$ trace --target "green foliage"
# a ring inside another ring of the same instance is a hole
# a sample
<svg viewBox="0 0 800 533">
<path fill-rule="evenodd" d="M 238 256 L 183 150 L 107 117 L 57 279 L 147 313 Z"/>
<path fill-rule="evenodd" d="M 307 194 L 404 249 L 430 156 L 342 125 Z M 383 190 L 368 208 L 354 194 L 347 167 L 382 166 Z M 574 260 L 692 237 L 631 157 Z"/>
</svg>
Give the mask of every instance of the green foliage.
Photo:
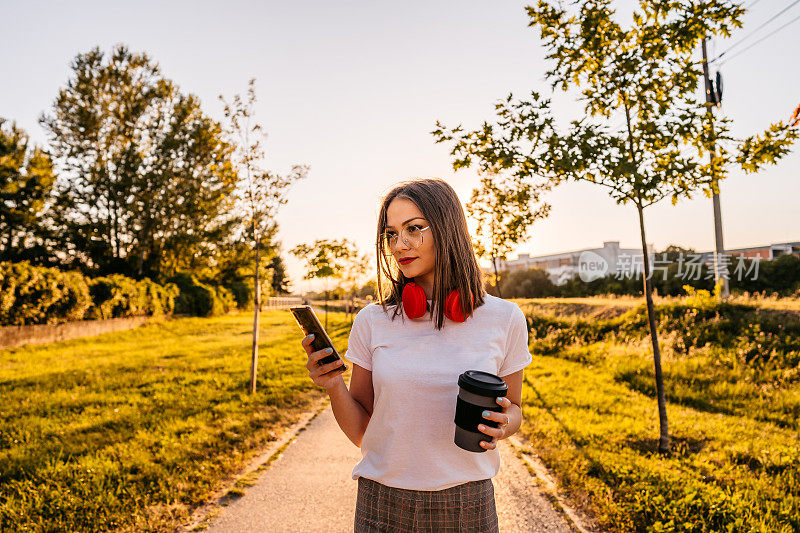
<svg viewBox="0 0 800 533">
<path fill-rule="evenodd" d="M 78 272 L 64 272 L 51 268 L 33 266 L 26 262 L 16 263 L 0 262 L 0 325 L 53 324 L 82 319 L 91 304 L 89 289 L 83 275 Z"/>
<path fill-rule="evenodd" d="M 213 309 L 211 315 L 214 316 L 225 314 L 235 309 L 236 307 L 236 300 L 232 292 L 228 288 L 221 286 L 211 286 L 214 292 Z"/>
<path fill-rule="evenodd" d="M 781 295 L 787 296 L 800 289 L 800 257 L 793 255 L 784 255 L 769 261 L 758 261 L 758 274 L 753 280 L 753 276 L 742 276 L 741 281 L 735 277 L 730 280 L 731 289 L 743 292 L 775 292 Z M 745 273 L 750 269 L 756 269 L 752 260 L 745 260 Z"/>
<path fill-rule="evenodd" d="M 234 299 L 236 307 L 239 309 L 251 309 L 253 305 L 253 284 L 249 284 L 244 281 L 234 281 L 226 287 L 231 293 Z"/>
<path fill-rule="evenodd" d="M 557 295 L 558 289 L 549 278 L 546 272 L 537 268 L 532 268 L 523 270 L 519 269 L 508 272 L 504 272 L 500 286 L 501 292 L 503 298 L 537 298 Z M 492 294 L 497 295 L 493 287 L 486 287 Z"/>
<path fill-rule="evenodd" d="M 340 240 L 318 239 L 310 244 L 301 243 L 289 251 L 298 258 L 304 261 L 308 268 L 304 279 L 319 279 L 336 278 L 350 283 L 352 290 L 356 287 L 355 283 L 366 271 L 368 259 L 366 255 L 360 255 L 354 244 L 345 238 Z"/>
<path fill-rule="evenodd" d="M 525 181 L 507 179 L 498 174 L 489 172 L 482 176 L 480 187 L 473 190 L 471 199 L 466 206 L 468 214 L 478 223 L 474 240 L 474 248 L 477 256 L 491 258 L 493 266 L 496 270 L 496 261 L 506 259 L 508 253 L 512 251 L 520 241 L 524 240 L 531 224 L 538 219 L 544 218 L 549 214 L 550 205 L 540 201 L 540 195 L 550 188 L 546 184 L 541 184 L 535 187 Z M 509 297 L 503 289 L 503 284 L 499 279 L 495 279 L 495 286 L 499 285 L 501 296 Z"/>
<path fill-rule="evenodd" d="M 235 308 L 236 302 L 232 292 L 228 289 L 220 286 L 214 286 L 203 283 L 197 280 L 194 275 L 186 272 L 180 272 L 168 280 L 177 286 L 179 293 L 175 299 L 175 313 L 203 317 L 225 314 Z"/>
<path fill-rule="evenodd" d="M 39 253 L 33 241 L 38 236 L 46 232 L 43 222 L 43 217 L 47 212 L 47 204 L 55 179 L 52 162 L 48 154 L 39 147 L 30 146 L 27 134 L 12 124 L 10 128 L 5 128 L 5 120 L 0 117 L 0 236 L 0 260 L 17 261 L 24 257 Z"/>
<path fill-rule="evenodd" d="M 172 314 L 175 306 L 175 299 L 178 295 L 179 291 L 175 284 L 159 285 L 146 278 L 138 281 L 121 275 L 111 275 L 104 277 L 96 278 L 89 281 L 89 286 L 94 306 L 89 310 L 88 317 L 93 318 L 112 318 L 142 315 L 155 316 Z"/>
<path fill-rule="evenodd" d="M 276 295 L 283 294 L 291 292 L 291 280 L 288 278 L 282 256 L 276 254 L 270 262 L 268 266 L 271 272 L 271 294 Z"/>
<path fill-rule="evenodd" d="M 342 292 L 346 292 L 352 295 L 358 290 L 358 280 L 367 272 L 369 260 L 367 254 L 361 255 L 354 243 L 345 238 L 339 240 L 333 239 L 318 239 L 310 244 L 300 243 L 289 252 L 306 263 L 308 269 L 303 279 L 321 279 L 326 280 L 332 278 L 340 280 Z M 328 314 L 326 307 L 324 326 L 327 327 Z M 330 298 L 330 292 L 326 287 L 325 296 L 326 300 Z"/>
<path fill-rule="evenodd" d="M 232 147 L 224 141 L 222 126 L 204 113 L 196 96 L 181 93 L 177 85 L 163 76 L 158 66 L 147 54 L 131 52 L 125 45 L 116 46 L 106 55 L 98 47 L 75 57 L 70 78 L 55 99 L 51 112 L 40 119 L 50 136 L 53 156 L 65 171 L 57 183 L 58 203 L 52 222 L 59 230 L 64 250 L 77 250 L 69 255 L 70 263 L 93 275 L 115 273 L 160 280 L 183 268 L 197 272 L 213 266 L 222 243 L 236 238 L 235 229 L 239 222 L 230 212 L 230 202 L 238 177 L 230 161 Z"/>
<path fill-rule="evenodd" d="M 178 288 L 174 285 L 161 286 L 147 278 L 139 281 L 119 275 L 90 279 L 75 271 L 63 272 L 58 269 L 34 266 L 26 262 L 17 263 L 1 262 L 0 267 L 0 325 L 53 324 L 85 319 L 98 319 L 145 315 L 172 315 Z"/>
</svg>

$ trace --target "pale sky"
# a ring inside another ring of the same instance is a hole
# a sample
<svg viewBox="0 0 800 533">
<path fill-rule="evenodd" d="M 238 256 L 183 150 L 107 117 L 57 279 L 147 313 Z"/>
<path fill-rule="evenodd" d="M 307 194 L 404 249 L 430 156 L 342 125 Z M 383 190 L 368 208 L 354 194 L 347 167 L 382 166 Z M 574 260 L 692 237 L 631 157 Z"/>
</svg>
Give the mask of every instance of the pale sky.
<svg viewBox="0 0 800 533">
<path fill-rule="evenodd" d="M 321 238 L 349 238 L 372 257 L 379 199 L 396 182 L 415 177 L 437 177 L 447 180 L 466 203 L 479 178 L 473 169 L 452 172 L 448 146 L 435 144 L 431 132 L 437 119 L 450 126 L 478 127 L 484 119 L 493 119 L 493 102 L 511 92 L 521 97 L 534 90 L 550 95 L 544 76 L 547 66 L 537 30 L 529 27 L 523 1 L 302 2 L 190 1 L 85 2 L 0 1 L 4 19 L 0 60 L 0 116 L 18 123 L 39 144 L 47 140 L 36 118 L 51 107 L 58 90 L 67 82 L 73 57 L 97 45 L 107 52 L 118 41 L 149 54 L 182 90 L 199 96 L 207 113 L 222 120 L 218 94 L 245 93 L 248 80 L 255 76 L 259 100 L 256 115 L 269 135 L 266 143 L 269 169 L 285 173 L 292 164 L 310 164 L 309 178 L 294 185 L 278 218 L 284 255 L 295 290 L 307 287 L 302 266 L 288 251 L 297 244 Z M 723 111 L 735 121 L 734 134 L 741 137 L 765 129 L 773 120 L 786 119 L 800 102 L 800 74 L 792 57 L 800 47 L 800 21 L 722 65 L 724 80 Z M 777 165 L 753 176 L 734 170 L 720 188 L 726 248 L 800 240 L 800 156 L 797 148 Z M 549 218 L 536 222 L 516 253 L 544 254 L 602 246 L 603 241 L 616 240 L 624 247 L 640 246 L 636 208 L 617 205 L 601 187 L 589 184 L 561 185 L 546 197 L 552 208 Z M 702 195 L 674 206 L 666 200 L 646 213 L 647 240 L 659 251 L 671 243 L 706 251 L 714 248 L 712 201 Z M 710 57 L 726 49 L 789 4 L 789 0 L 758 1 L 731 40 L 710 43 Z M 557 118 L 566 121 L 580 115 L 582 106 L 563 93 L 553 97 Z M 738 51 L 800 14 L 799 4 L 730 53 Z M 619 1 L 620 12 L 630 9 L 632 1 Z"/>
</svg>

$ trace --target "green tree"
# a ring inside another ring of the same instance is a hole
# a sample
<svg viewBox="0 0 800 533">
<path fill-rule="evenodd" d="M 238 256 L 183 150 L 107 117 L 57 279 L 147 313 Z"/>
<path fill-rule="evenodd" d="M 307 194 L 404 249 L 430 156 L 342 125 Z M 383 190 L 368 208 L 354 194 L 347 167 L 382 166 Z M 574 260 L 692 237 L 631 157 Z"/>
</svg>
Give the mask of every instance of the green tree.
<svg viewBox="0 0 800 533">
<path fill-rule="evenodd" d="M 347 308 L 351 326 L 353 319 L 354 301 L 363 278 L 367 273 L 371 263 L 369 254 L 365 254 L 361 255 L 354 249 L 352 254 L 347 257 L 342 276 L 342 284 L 345 296 L 349 301 Z"/>
<path fill-rule="evenodd" d="M 250 79 L 246 100 L 236 93 L 230 103 L 226 102 L 223 96 L 218 96 L 224 105 L 224 112 L 228 122 L 226 132 L 229 142 L 234 149 L 231 155 L 233 165 L 238 171 L 241 178 L 236 191 L 236 212 L 245 223 L 255 256 L 253 272 L 254 300 L 254 316 L 252 342 L 250 393 L 254 395 L 256 388 L 259 327 L 259 318 L 261 303 L 261 289 L 260 272 L 262 268 L 261 250 L 263 237 L 276 233 L 277 224 L 275 220 L 279 208 L 287 202 L 286 195 L 291 184 L 307 176 L 308 166 L 295 165 L 288 174 L 283 175 L 264 169 L 265 154 L 262 141 L 266 137 L 262 127 L 254 118 L 254 107 L 256 100 L 255 79 Z"/>
<path fill-rule="evenodd" d="M 213 269 L 218 246 L 230 233 L 235 223 L 228 215 L 237 176 L 230 163 L 231 147 L 224 142 L 220 125 L 203 113 L 197 97 L 181 93 L 173 82 L 163 77 L 158 66 L 146 54 L 130 52 L 124 45 L 118 45 L 106 56 L 98 47 L 77 56 L 71 65 L 73 75 L 59 92 L 50 114 L 43 114 L 40 121 L 51 137 L 51 148 L 60 175 L 56 183 L 58 198 L 57 218 L 53 220 L 64 236 L 67 251 L 74 266 L 99 274 L 119 272 L 138 277 L 167 278 L 182 270 L 199 271 Z"/>
<path fill-rule="evenodd" d="M 286 294 L 291 292 L 291 282 L 287 275 L 284 263 L 282 257 L 279 255 L 275 255 L 268 265 L 268 267 L 272 273 L 271 286 L 273 294 Z"/>
<path fill-rule="evenodd" d="M 303 279 L 320 279 L 326 281 L 332 279 L 342 279 L 353 266 L 358 259 L 358 250 L 354 243 L 345 238 L 339 240 L 327 239 L 318 239 L 310 244 L 301 243 L 289 251 L 298 258 L 306 263 L 307 272 Z M 325 287 L 325 328 L 327 329 L 327 316 L 329 293 L 329 288 Z"/>
<path fill-rule="evenodd" d="M 528 181 L 505 178 L 494 172 L 482 173 L 480 187 L 473 190 L 470 202 L 466 206 L 469 215 L 478 222 L 473 244 L 478 257 L 487 257 L 491 259 L 494 271 L 494 283 L 498 296 L 502 298 L 501 283 L 496 261 L 507 259 L 508 254 L 515 249 L 519 242 L 525 239 L 531 224 L 536 220 L 546 217 L 551 206 L 540 201 L 540 195 L 549 188 L 547 182 L 535 185 Z"/>
<path fill-rule="evenodd" d="M 510 271 L 504 276 L 502 287 L 507 298 L 539 298 L 557 295 L 557 289 L 545 271 L 537 268 L 530 268 L 528 269 L 518 269 Z"/>
<path fill-rule="evenodd" d="M 27 260 L 33 260 L 39 263 L 48 263 L 48 251 L 43 249 L 39 239 L 45 232 L 45 218 L 55 178 L 51 157 L 39 146 L 30 146 L 28 135 L 14 124 L 7 128 L 5 119 L 0 118 L 0 260 L 16 262 Z"/>
<path fill-rule="evenodd" d="M 644 209 L 667 197 L 674 203 L 701 190 L 710 197 L 724 173 L 725 164 L 735 162 L 748 172 L 757 171 L 764 163 L 773 162 L 785 154 L 798 134 L 784 123 L 773 124 L 764 134 L 737 141 L 728 134 L 730 120 L 707 113 L 707 104 L 696 97 L 703 64 L 696 53 L 707 34 L 729 36 L 731 29 L 741 26 L 742 7 L 734 2 L 711 0 L 698 4 L 659 0 L 641 0 L 632 16 L 632 24 L 626 29 L 616 22 L 610 0 L 582 0 L 566 6 L 542 0 L 527 8 L 531 26 L 538 26 L 553 66 L 546 75 L 554 88 L 579 90 L 586 116 L 571 123 L 564 134 L 557 129 L 549 112 L 549 101 L 534 93 L 529 101 L 512 102 L 511 96 L 497 104 L 498 123 L 467 134 L 459 128 L 448 130 L 437 123 L 439 140 L 454 140 L 455 167 L 468 166 L 474 156 L 485 167 L 508 169 L 517 177 L 588 181 L 603 186 L 618 203 L 636 206 L 643 252 L 644 288 L 653 353 L 660 428 L 659 451 L 670 449 L 666 403 L 646 241 Z M 720 148 L 724 141 L 734 146 L 719 150 L 712 163 L 704 163 L 702 157 L 714 142 Z"/>
</svg>

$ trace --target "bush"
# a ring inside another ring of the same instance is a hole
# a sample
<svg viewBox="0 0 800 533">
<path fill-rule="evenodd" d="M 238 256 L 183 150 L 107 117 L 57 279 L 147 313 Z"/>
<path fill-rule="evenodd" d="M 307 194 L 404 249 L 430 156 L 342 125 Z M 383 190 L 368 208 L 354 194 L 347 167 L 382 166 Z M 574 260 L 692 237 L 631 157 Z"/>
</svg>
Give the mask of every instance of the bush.
<svg viewBox="0 0 800 533">
<path fill-rule="evenodd" d="M 32 266 L 28 261 L 18 263 L 0 262 L 0 325 L 54 324 L 82 319 L 86 311 L 92 305 L 87 283 L 83 275 L 76 271 L 63 272 L 58 269 Z"/>
<path fill-rule="evenodd" d="M 173 313 L 175 298 L 178 294 L 178 289 L 173 283 L 163 287 L 147 278 L 139 281 L 117 274 L 88 280 L 78 271 L 63 272 L 58 269 L 34 266 L 27 262 L 13 263 L 0 263 L 0 325 L 54 324 L 85 319 L 99 319 L 143 315 L 163 315 Z"/>
<path fill-rule="evenodd" d="M 236 307 L 240 309 L 251 309 L 253 305 L 253 298 L 254 298 L 252 286 L 242 281 L 235 281 L 225 286 L 232 294 L 236 303 Z"/>
<path fill-rule="evenodd" d="M 220 315 L 225 314 L 237 307 L 237 303 L 233 294 L 230 290 L 222 286 L 212 287 L 214 291 L 214 307 L 211 315 Z"/>
<path fill-rule="evenodd" d="M 227 313 L 236 306 L 236 301 L 231 291 L 223 287 L 216 287 L 200 282 L 190 273 L 182 272 L 169 279 L 169 283 L 173 283 L 179 288 L 179 293 L 175 300 L 175 313 L 196 316 L 213 316 Z"/>
<path fill-rule="evenodd" d="M 198 282 L 191 274 L 181 273 L 165 285 L 160 285 L 147 278 L 137 280 L 118 274 L 89 279 L 77 271 L 63 272 L 55 268 L 34 266 L 27 262 L 0 262 L 0 325 L 54 324 L 85 319 L 101 319 L 136 316 L 154 316 L 169 315 L 173 312 L 201 316 L 225 314 L 236 307 L 237 301 L 234 293 L 226 287 L 214 287 Z"/>
<path fill-rule="evenodd" d="M 157 316 L 172 313 L 175 305 L 174 301 L 179 292 L 177 286 L 171 283 L 165 286 L 158 285 L 148 278 L 138 281 L 118 274 L 92 279 L 89 283 L 90 291 L 94 305 L 88 314 L 89 317 L 101 319 L 145 315 L 153 315 Z"/>
<path fill-rule="evenodd" d="M 558 292 L 556 287 L 549 278 L 546 272 L 537 268 L 532 268 L 525 270 L 515 270 L 507 273 L 500 277 L 500 287 L 503 298 L 535 298 L 553 296 Z M 495 289 L 491 287 L 493 294 Z"/>
</svg>

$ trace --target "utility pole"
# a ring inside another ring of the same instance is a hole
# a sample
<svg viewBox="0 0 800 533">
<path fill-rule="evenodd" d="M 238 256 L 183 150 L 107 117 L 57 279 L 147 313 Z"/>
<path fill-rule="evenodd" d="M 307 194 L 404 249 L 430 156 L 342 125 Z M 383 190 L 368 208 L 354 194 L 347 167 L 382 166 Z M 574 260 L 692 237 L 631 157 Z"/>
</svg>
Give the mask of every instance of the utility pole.
<svg viewBox="0 0 800 533">
<path fill-rule="evenodd" d="M 724 251 L 721 211 L 718 189 L 718 180 L 714 174 L 715 143 L 712 141 L 709 154 L 711 164 L 712 180 L 713 187 L 712 194 L 715 234 L 715 252 L 714 257 L 715 283 L 719 283 L 721 277 L 722 279 L 722 299 L 730 297 L 728 275 L 722 276 L 722 265 L 720 264 Z M 706 39 L 702 39 L 702 45 L 703 65 L 707 111 L 709 115 L 713 114 L 711 106 L 721 100 L 717 97 L 720 93 L 715 93 L 710 80 L 706 46 Z"/>
</svg>

